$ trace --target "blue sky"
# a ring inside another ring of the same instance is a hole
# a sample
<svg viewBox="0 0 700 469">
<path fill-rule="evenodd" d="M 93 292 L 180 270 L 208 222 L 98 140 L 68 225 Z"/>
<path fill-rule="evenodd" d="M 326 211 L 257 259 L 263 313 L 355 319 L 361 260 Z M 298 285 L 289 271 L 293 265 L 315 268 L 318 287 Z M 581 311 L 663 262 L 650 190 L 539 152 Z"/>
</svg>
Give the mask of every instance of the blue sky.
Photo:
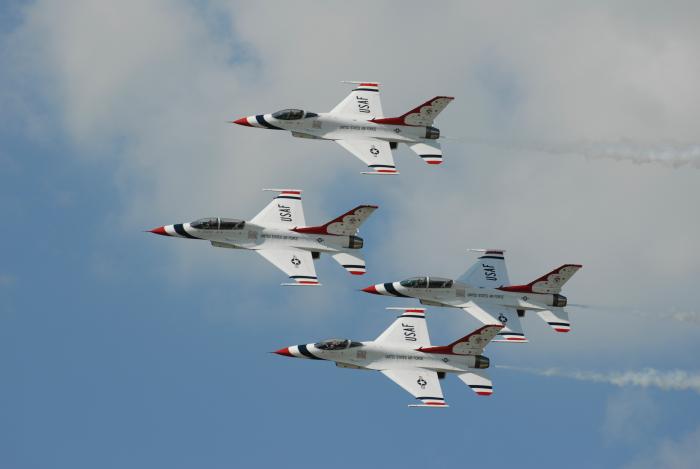
<svg viewBox="0 0 700 469">
<path fill-rule="evenodd" d="M 330 364 L 287 359 L 268 353 L 284 346 L 341 335 L 360 340 L 375 338 L 393 319 L 383 308 L 404 303 L 357 292 L 368 284 L 422 274 L 456 277 L 472 263 L 467 247 L 505 247 L 512 281 L 524 283 L 566 261 L 585 264 L 565 292 L 572 302 L 593 305 L 572 311 L 572 334 L 556 334 L 535 317 L 524 320 L 531 344 L 489 347 L 492 364 L 539 370 L 557 369 L 609 374 L 654 369 L 660 376 L 678 369 L 697 381 L 698 284 L 700 273 L 697 123 L 700 119 L 698 7 L 681 2 L 633 8 L 626 2 L 494 6 L 459 2 L 440 5 L 368 3 L 350 7 L 202 2 L 38 3 L 4 3 L 0 16 L 0 210 L 6 223 L 0 249 L 0 467 L 14 468 L 305 466 L 320 464 L 419 467 L 443 465 L 570 467 L 693 467 L 700 454 L 700 409 L 697 385 L 681 390 L 600 382 L 493 368 L 494 396 L 480 399 L 450 376 L 442 383 L 450 409 L 438 413 L 406 408 L 411 397 L 377 373 L 337 369 Z M 201 243 L 152 236 L 142 230 L 206 216 L 252 217 L 270 198 L 261 187 L 303 187 L 307 221 L 320 223 L 362 202 L 381 205 L 363 228 L 369 274 L 352 278 L 326 258 L 317 263 L 322 289 L 281 288 L 284 276 L 253 253 L 221 252 Z M 396 152 L 401 175 L 390 180 L 360 176 L 361 164 L 335 145 L 227 125 L 227 119 L 294 106 L 325 112 L 348 92 L 338 80 L 381 80 L 385 113 L 397 115 L 436 94 L 457 96 L 437 123 L 448 137 L 443 167 L 428 167 L 406 149 Z M 460 337 L 475 324 L 460 311 L 431 308 L 427 314 L 434 344 Z"/>
</svg>

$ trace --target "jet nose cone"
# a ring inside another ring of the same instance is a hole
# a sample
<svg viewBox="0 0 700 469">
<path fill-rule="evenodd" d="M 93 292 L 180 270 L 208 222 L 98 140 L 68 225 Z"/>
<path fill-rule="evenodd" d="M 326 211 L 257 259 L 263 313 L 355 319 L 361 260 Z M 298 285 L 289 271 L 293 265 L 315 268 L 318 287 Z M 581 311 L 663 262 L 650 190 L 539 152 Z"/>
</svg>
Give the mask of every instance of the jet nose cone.
<svg viewBox="0 0 700 469">
<path fill-rule="evenodd" d="M 290 352 L 288 347 L 286 347 L 273 352 L 273 353 L 284 356 L 294 357 L 293 356 Z"/>
<path fill-rule="evenodd" d="M 380 294 L 377 290 L 375 285 L 372 285 L 362 289 L 363 292 L 365 292 L 373 294 Z"/>
<path fill-rule="evenodd" d="M 247 117 L 243 117 L 231 122 L 233 123 L 244 126 L 250 126 L 252 125 L 248 122 L 248 118 Z"/>
<path fill-rule="evenodd" d="M 166 229 L 162 226 L 160 227 L 159 227 L 149 230 L 149 232 L 160 235 L 167 236 L 171 236 L 164 230 Z"/>
</svg>

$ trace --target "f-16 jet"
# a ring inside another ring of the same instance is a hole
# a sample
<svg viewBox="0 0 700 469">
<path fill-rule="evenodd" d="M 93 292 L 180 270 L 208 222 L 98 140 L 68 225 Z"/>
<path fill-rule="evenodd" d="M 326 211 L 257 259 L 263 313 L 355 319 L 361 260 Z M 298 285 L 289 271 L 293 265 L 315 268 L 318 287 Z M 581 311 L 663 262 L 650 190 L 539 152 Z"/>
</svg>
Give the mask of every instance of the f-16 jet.
<svg viewBox="0 0 700 469">
<path fill-rule="evenodd" d="M 445 96 L 437 96 L 398 117 L 384 117 L 380 99 L 379 82 L 344 82 L 357 85 L 348 96 L 328 113 L 317 113 L 296 109 L 286 109 L 269 114 L 261 114 L 239 118 L 232 122 L 243 126 L 290 131 L 294 137 L 328 140 L 334 141 L 364 162 L 371 170 L 362 174 L 376 174 L 385 175 L 398 174 L 394 162 L 392 150 L 397 148 L 399 143 L 404 143 L 427 163 L 434 165 L 442 163 L 442 151 L 439 142 L 440 130 L 433 126 L 434 120 L 454 98 Z"/>
<path fill-rule="evenodd" d="M 415 277 L 401 281 L 372 285 L 362 290 L 368 293 L 399 297 L 408 297 L 420 299 L 420 304 L 461 308 L 484 324 L 499 324 L 504 326 L 495 342 L 527 342 L 520 319 L 528 311 L 533 311 L 557 332 L 570 332 L 571 326 L 568 315 L 564 308 L 567 304 L 567 298 L 560 294 L 562 287 L 582 266 L 577 264 L 565 264 L 527 284 L 521 285 L 510 285 L 503 250 L 475 250 L 483 253 L 474 265 L 456 280 L 438 277 Z"/>
<path fill-rule="evenodd" d="M 421 402 L 409 407 L 447 407 L 439 381 L 449 373 L 454 374 L 475 392 L 483 396 L 492 394 L 492 382 L 485 370 L 490 364 L 489 359 L 483 355 L 484 347 L 496 336 L 502 325 L 486 325 L 446 346 L 431 346 L 423 308 L 388 308 L 402 311 L 395 321 L 374 341 L 355 342 L 349 339 L 330 339 L 315 343 L 286 347 L 275 352 L 280 355 L 292 357 L 333 361 L 338 367 L 368 370 L 378 370 Z"/>
<path fill-rule="evenodd" d="M 267 206 L 250 221 L 215 217 L 199 219 L 193 222 L 162 226 L 149 231 L 155 234 L 174 237 L 207 240 L 213 247 L 254 250 L 289 276 L 295 282 L 282 285 L 315 286 L 319 285 L 313 260 L 320 258 L 321 253 L 328 254 L 351 274 L 360 276 L 366 272 L 365 261 L 357 254 L 365 242 L 357 235 L 359 227 L 378 207 L 373 205 L 360 205 L 323 225 L 306 227 L 301 197 L 302 190 L 292 189 L 263 189 L 279 193 Z"/>
</svg>

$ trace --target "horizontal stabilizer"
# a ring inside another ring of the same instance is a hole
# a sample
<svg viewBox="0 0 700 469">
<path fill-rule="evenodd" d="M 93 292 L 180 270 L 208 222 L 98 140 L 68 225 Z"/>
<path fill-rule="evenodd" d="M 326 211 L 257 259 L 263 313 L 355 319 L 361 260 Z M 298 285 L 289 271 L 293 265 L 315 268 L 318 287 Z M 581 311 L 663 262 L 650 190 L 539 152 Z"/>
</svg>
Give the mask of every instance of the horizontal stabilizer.
<svg viewBox="0 0 700 469">
<path fill-rule="evenodd" d="M 551 310 L 547 310 L 537 311 L 537 315 L 543 320 L 548 323 L 553 330 L 564 333 L 571 331 L 571 326 L 567 312 L 562 308 L 552 307 Z"/>
<path fill-rule="evenodd" d="M 436 140 L 429 140 L 422 143 L 408 144 L 409 148 L 421 157 L 425 163 L 433 165 L 441 164 L 443 161 L 441 146 Z"/>
<path fill-rule="evenodd" d="M 352 275 L 362 275 L 366 273 L 366 265 L 364 259 L 352 255 L 347 253 L 338 253 L 331 256 L 336 261 Z"/>
<path fill-rule="evenodd" d="M 493 392 L 492 382 L 485 370 L 474 370 L 469 372 L 458 374 L 457 376 L 478 395 L 485 396 L 491 395 Z"/>
</svg>

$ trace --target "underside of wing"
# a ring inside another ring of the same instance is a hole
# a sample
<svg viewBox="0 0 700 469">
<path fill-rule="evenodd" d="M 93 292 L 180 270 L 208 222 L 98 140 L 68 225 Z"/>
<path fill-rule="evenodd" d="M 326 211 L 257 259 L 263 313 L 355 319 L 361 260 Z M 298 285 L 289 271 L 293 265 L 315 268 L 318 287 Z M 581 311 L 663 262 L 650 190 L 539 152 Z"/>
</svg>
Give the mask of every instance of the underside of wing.
<svg viewBox="0 0 700 469">
<path fill-rule="evenodd" d="M 417 407 L 421 406 L 432 407 L 447 407 L 443 395 L 437 373 L 435 371 L 416 368 L 411 369 L 395 369 L 381 370 L 382 373 L 412 395 L 418 400 L 422 401 L 422 405 L 411 405 L 411 407 Z"/>
<path fill-rule="evenodd" d="M 318 281 L 312 256 L 310 252 L 298 249 L 290 248 L 288 249 L 263 249 L 255 251 L 289 276 L 294 282 L 290 284 L 282 284 L 285 285 L 314 286 L 320 285 Z"/>
<path fill-rule="evenodd" d="M 523 332 L 521 322 L 516 310 L 496 305 L 486 303 L 482 304 L 478 304 L 474 302 L 470 302 L 465 305 L 461 306 L 466 312 L 485 324 L 500 324 L 504 326 L 498 333 L 493 342 L 516 342 L 523 343 L 528 341 Z"/>
<path fill-rule="evenodd" d="M 364 139 L 360 140 L 334 140 L 341 146 L 350 152 L 366 164 L 373 171 L 362 173 L 365 174 L 374 174 L 387 175 L 398 174 L 395 166 L 391 149 L 389 143 L 381 140 L 373 139 Z"/>
</svg>

